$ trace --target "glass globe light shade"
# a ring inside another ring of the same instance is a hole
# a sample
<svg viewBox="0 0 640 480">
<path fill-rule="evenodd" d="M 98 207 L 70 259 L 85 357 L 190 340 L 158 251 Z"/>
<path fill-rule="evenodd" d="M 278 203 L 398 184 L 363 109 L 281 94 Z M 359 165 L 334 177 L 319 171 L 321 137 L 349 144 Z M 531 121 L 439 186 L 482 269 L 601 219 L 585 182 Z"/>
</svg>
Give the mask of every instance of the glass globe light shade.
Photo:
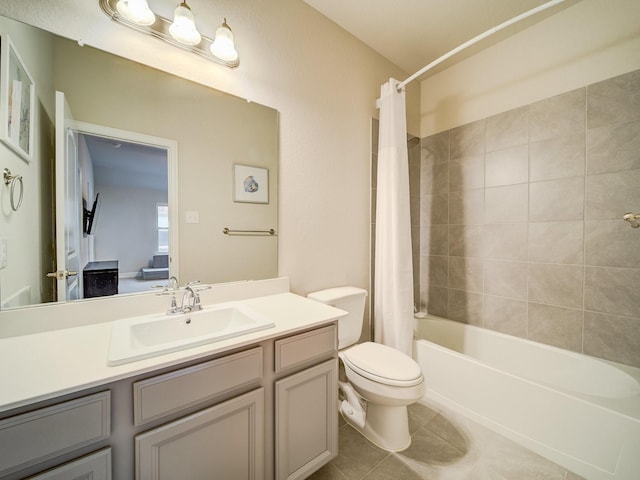
<svg viewBox="0 0 640 480">
<path fill-rule="evenodd" d="M 218 58 L 225 61 L 230 62 L 236 61 L 238 58 L 238 53 L 235 48 L 233 34 L 225 19 L 222 25 L 217 29 L 215 38 L 210 47 L 211 53 Z"/>
<path fill-rule="evenodd" d="M 116 6 L 117 11 L 126 19 L 138 25 L 149 26 L 155 22 L 156 18 L 154 14 L 149 7 L 147 0 L 119 0 Z"/>
<path fill-rule="evenodd" d="M 175 10 L 173 22 L 169 28 L 169 32 L 174 39 L 180 43 L 187 45 L 195 45 L 199 44 L 201 40 L 201 36 L 196 27 L 193 14 L 188 6 L 185 2 L 181 2 Z"/>
</svg>

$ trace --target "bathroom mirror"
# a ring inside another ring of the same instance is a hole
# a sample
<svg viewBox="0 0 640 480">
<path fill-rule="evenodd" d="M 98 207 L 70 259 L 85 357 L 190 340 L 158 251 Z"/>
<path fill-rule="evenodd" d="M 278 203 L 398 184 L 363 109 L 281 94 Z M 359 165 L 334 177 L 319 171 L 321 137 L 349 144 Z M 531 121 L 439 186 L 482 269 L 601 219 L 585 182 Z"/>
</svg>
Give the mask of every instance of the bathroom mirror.
<svg viewBox="0 0 640 480">
<path fill-rule="evenodd" d="M 0 17 L 1 42 L 10 41 L 33 80 L 35 92 L 33 157 L 27 162 L 4 142 L 0 143 L 0 168 L 21 176 L 25 195 L 19 210 L 11 209 L 11 185 L 0 184 L 0 245 L 6 245 L 6 267 L 0 260 L 0 310 L 57 301 L 56 279 L 45 276 L 56 271 L 56 191 L 70 186 L 55 175 L 56 140 L 56 91 L 63 92 L 77 125 L 84 125 L 108 134 L 94 138 L 73 137 L 84 154 L 94 152 L 90 168 L 80 162 L 77 190 L 84 205 L 74 204 L 75 218 L 79 215 L 80 277 L 88 263 L 118 261 L 118 277 L 123 281 L 142 276 L 142 268 L 154 270 L 142 290 L 148 292 L 151 286 L 166 284 L 167 273 L 154 271 L 166 269 L 166 237 L 170 238 L 171 270 L 182 284 L 195 280 L 214 283 L 277 277 L 278 111 L 78 43 L 5 17 Z M 154 150 L 167 151 L 162 142 L 175 146 L 173 165 L 165 158 L 159 173 L 153 173 L 148 163 Z M 153 177 L 159 176 L 174 189 L 152 197 L 144 192 Z M 141 240 L 128 235 L 144 224 L 154 240 L 143 249 Z M 126 157 L 118 156 L 119 170 L 113 170 L 103 157 L 126 151 Z M 141 203 L 150 204 L 151 214 L 136 212 Z M 135 152 L 141 142 L 152 151 Z M 167 226 L 165 204 L 171 212 L 171 222 Z M 249 192 L 239 192 L 248 178 Z M 139 140 L 127 141 L 129 133 Z M 88 216 L 94 223 L 88 228 Z M 117 134 L 126 133 L 124 141 Z"/>
</svg>

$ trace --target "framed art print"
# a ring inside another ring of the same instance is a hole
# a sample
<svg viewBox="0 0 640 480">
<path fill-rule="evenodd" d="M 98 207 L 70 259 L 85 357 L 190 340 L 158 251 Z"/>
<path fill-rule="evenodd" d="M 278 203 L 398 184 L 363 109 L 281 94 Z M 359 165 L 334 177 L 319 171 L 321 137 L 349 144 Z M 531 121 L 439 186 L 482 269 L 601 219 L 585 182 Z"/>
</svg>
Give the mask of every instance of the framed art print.
<svg viewBox="0 0 640 480">
<path fill-rule="evenodd" d="M 1 34 L 0 40 L 0 140 L 12 149 L 29 163 L 33 157 L 35 87 L 33 80 L 16 49 L 7 34 Z"/>
<path fill-rule="evenodd" d="M 266 168 L 234 164 L 234 202 L 257 203 L 269 203 L 269 186 L 268 169 Z"/>
</svg>

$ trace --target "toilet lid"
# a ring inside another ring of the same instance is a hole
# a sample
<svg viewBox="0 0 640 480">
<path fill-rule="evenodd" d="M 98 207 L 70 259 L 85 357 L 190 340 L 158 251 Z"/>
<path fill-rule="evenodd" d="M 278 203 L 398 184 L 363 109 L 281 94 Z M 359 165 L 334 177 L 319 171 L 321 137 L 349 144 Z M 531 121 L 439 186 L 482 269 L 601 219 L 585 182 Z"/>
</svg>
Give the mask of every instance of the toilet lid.
<svg viewBox="0 0 640 480">
<path fill-rule="evenodd" d="M 364 377 L 380 383 L 396 386 L 413 386 L 423 382 L 423 377 L 419 365 L 411 358 L 398 350 L 382 344 L 371 342 L 367 342 L 353 346 L 342 353 L 342 357 L 344 362 L 354 371 Z"/>
</svg>

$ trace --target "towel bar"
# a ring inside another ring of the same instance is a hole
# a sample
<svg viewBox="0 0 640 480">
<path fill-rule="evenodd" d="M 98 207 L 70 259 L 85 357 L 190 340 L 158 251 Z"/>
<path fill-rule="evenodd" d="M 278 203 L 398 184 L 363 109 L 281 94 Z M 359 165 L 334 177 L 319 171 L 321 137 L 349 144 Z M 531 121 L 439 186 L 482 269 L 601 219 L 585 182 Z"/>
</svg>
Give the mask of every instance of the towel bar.
<svg viewBox="0 0 640 480">
<path fill-rule="evenodd" d="M 224 234 L 234 236 L 232 235 L 243 236 L 272 236 L 276 234 L 275 229 L 263 230 L 236 230 L 226 227 L 222 230 Z"/>
</svg>

